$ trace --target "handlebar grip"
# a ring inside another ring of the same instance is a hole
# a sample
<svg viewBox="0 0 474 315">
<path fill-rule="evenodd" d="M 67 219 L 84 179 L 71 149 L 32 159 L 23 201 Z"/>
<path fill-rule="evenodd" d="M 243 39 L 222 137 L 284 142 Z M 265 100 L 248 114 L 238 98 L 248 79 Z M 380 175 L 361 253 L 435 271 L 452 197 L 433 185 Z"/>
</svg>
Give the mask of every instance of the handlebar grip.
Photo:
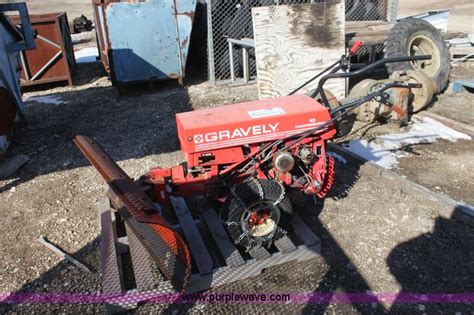
<svg viewBox="0 0 474 315">
<path fill-rule="evenodd" d="M 352 46 L 350 50 L 350 55 L 353 55 L 357 53 L 360 48 L 364 45 L 364 42 L 360 41 L 356 41 Z"/>
</svg>

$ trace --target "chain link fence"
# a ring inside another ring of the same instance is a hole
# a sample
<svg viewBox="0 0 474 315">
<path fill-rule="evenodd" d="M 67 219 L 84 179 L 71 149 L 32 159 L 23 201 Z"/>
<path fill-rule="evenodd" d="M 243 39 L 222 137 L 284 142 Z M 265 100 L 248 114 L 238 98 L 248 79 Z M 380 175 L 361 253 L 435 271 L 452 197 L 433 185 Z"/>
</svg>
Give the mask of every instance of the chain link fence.
<svg viewBox="0 0 474 315">
<path fill-rule="evenodd" d="M 227 38 L 238 39 L 253 38 L 253 32 L 251 8 L 263 6 L 296 4 L 330 2 L 336 0 L 223 0 L 208 0 L 208 59 L 209 81 L 216 83 L 228 83 L 231 77 L 230 52 Z M 397 0 L 345 0 L 346 21 L 390 21 L 396 19 L 397 4 Z M 242 77 L 243 67 L 242 50 L 238 45 L 234 45 L 232 52 L 234 61 L 234 69 L 236 77 Z M 250 77 L 256 77 L 256 70 L 254 52 L 253 48 L 248 49 L 249 59 L 249 67 Z"/>
</svg>

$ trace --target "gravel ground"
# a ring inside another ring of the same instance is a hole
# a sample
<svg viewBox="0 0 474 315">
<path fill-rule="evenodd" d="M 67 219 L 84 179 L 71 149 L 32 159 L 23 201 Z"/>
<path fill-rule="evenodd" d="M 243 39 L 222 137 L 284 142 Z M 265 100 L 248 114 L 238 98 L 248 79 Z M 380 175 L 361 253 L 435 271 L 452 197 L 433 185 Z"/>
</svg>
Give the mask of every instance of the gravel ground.
<svg viewBox="0 0 474 315">
<path fill-rule="evenodd" d="M 68 103 L 56 105 L 30 101 L 26 113 L 29 123 L 18 126 L 13 143 L 7 157 L 20 153 L 28 155 L 31 161 L 12 178 L 0 182 L 0 213 L 5 229 L 0 230 L 0 248 L 2 267 L 0 271 L 1 292 L 100 292 L 100 279 L 98 246 L 100 235 L 95 204 L 105 195 L 106 186 L 94 169 L 90 167 L 72 143 L 72 138 L 79 133 L 96 138 L 125 171 L 133 177 L 138 177 L 152 167 L 173 165 L 181 161 L 173 114 L 203 107 L 249 100 L 257 97 L 255 86 L 237 87 L 214 87 L 204 83 L 195 82 L 184 89 L 168 84 L 160 90 L 146 91 L 120 97 L 104 76 L 100 64 L 82 64 L 77 68 L 75 76 L 76 87 L 59 87 L 28 93 L 24 96 L 53 96 Z M 362 165 L 350 160 L 348 164 L 338 164 L 337 182 L 325 205 L 312 205 L 309 200 L 295 200 L 304 219 L 322 239 L 322 257 L 300 264 L 291 263 L 269 269 L 258 277 L 215 289 L 220 292 L 368 292 L 472 292 L 474 288 L 472 280 L 474 236 L 472 226 L 451 218 L 452 209 L 446 209 L 429 199 L 415 194 L 380 176 Z M 440 310 L 451 313 L 472 311 L 469 305 L 407 305 L 363 304 L 292 305 L 241 306 L 237 309 L 224 305 L 142 306 L 137 313 L 163 311 L 175 314 L 185 310 L 191 312 L 234 311 L 303 312 L 307 313 L 402 312 L 430 313 Z M 103 312 L 101 305 L 46 305 L 1 305 L 0 312 L 56 313 Z M 463 180 L 454 191 L 442 188 L 455 197 L 455 191 L 465 191 L 468 200 L 468 186 L 463 185 L 471 178 L 472 164 L 467 164 L 466 172 L 456 172 L 457 164 L 425 164 L 426 158 L 424 154 L 411 156 L 419 166 L 418 172 L 427 172 L 426 165 L 436 168 L 438 174 L 447 174 L 448 167 L 453 171 L 449 176 Z M 60 260 L 35 240 L 42 234 L 90 266 L 96 272 L 88 274 Z M 439 141 L 428 149 L 451 161 L 454 152 Z M 472 154 L 473 147 L 460 143 L 464 160 Z M 400 173 L 414 171 L 401 163 Z M 426 173 L 425 180 L 435 178 Z"/>
</svg>

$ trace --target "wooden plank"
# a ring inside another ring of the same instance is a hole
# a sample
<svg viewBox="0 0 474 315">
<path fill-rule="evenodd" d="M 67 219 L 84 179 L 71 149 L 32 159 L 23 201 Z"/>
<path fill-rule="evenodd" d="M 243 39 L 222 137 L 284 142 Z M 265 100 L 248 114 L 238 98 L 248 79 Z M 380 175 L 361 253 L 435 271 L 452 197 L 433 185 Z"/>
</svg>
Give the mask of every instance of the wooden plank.
<svg viewBox="0 0 474 315">
<path fill-rule="evenodd" d="M 294 229 L 296 235 L 304 242 L 306 246 L 311 246 L 316 245 L 321 243 L 320 239 L 316 236 L 313 232 L 304 222 L 297 213 L 292 213 L 291 223 Z"/>
<path fill-rule="evenodd" d="M 296 250 L 296 246 L 294 244 L 288 236 L 284 235 L 284 236 L 275 241 L 274 240 L 274 244 L 280 252 L 284 253 L 288 253 Z"/>
<path fill-rule="evenodd" d="M 338 60 L 345 53 L 344 16 L 344 1 L 338 1 L 323 3 L 273 6 L 252 8 L 259 97 L 261 99 L 286 95 L 293 90 Z M 341 98 L 345 95 L 345 79 L 328 80 L 326 86 L 336 97 Z M 317 80 L 303 89 L 298 93 L 304 93 L 315 88 L 318 82 Z"/>
<path fill-rule="evenodd" d="M 187 291 L 189 293 L 198 292 L 222 285 L 245 279 L 252 278 L 261 274 L 264 269 L 286 263 L 291 261 L 302 262 L 319 256 L 319 249 L 313 246 L 309 247 L 304 245 L 301 245 L 293 252 L 286 254 L 280 252 L 270 255 L 263 259 L 249 261 L 244 265 L 236 267 L 230 267 L 228 266 L 216 269 L 212 274 L 205 275 L 193 274 L 190 280 L 190 285 Z M 163 292 L 160 290 L 169 290 L 171 285 L 167 282 L 163 282 L 156 290 L 158 292 Z"/>
<path fill-rule="evenodd" d="M 363 41 L 366 46 L 371 45 L 384 44 L 387 35 L 390 30 L 394 24 L 390 23 L 386 21 L 346 21 L 345 34 L 345 38 L 348 46 L 352 45 L 357 41 Z"/>
<path fill-rule="evenodd" d="M 350 22 L 346 22 L 346 27 L 345 29 L 346 37 L 348 33 L 349 34 L 353 33 L 361 35 L 376 35 L 387 34 L 393 26 L 392 24 L 386 24 L 388 23 L 383 24 L 373 25 L 355 25 L 349 26 L 348 23 Z"/>
<path fill-rule="evenodd" d="M 116 237 L 114 232 L 112 215 L 108 198 L 98 204 L 101 226 L 101 244 L 100 248 L 101 256 L 102 282 L 102 292 L 107 293 L 120 293 L 124 291 L 124 284 L 120 272 L 118 256 L 116 251 L 115 242 Z"/>
<path fill-rule="evenodd" d="M 181 226 L 178 222 L 178 224 L 175 224 L 170 227 L 174 230 L 181 230 Z M 200 223 L 201 225 L 201 220 L 199 219 L 194 219 L 193 221 L 195 225 L 199 226 Z"/>
<path fill-rule="evenodd" d="M 30 159 L 25 155 L 20 154 L 12 157 L 1 162 L 0 167 L 0 180 L 7 179 L 14 175 L 16 171 L 27 163 Z"/>
<path fill-rule="evenodd" d="M 198 203 L 198 207 L 201 213 L 203 220 L 207 226 L 213 238 L 216 243 L 220 253 L 224 258 L 228 266 L 234 267 L 246 264 L 233 242 L 231 241 L 225 228 L 215 211 L 209 206 L 205 200 L 200 200 Z"/>
<path fill-rule="evenodd" d="M 368 31 L 346 32 L 345 37 L 346 35 L 346 39 L 349 38 L 355 38 L 353 37 L 361 38 L 365 38 L 376 37 L 385 36 L 388 34 L 388 30 L 375 30 L 373 31 Z"/>
<path fill-rule="evenodd" d="M 385 21 L 346 21 L 345 26 L 345 30 L 360 29 L 358 30 L 376 28 L 380 26 L 383 27 L 390 27 L 390 25 L 393 25 Z"/>
<path fill-rule="evenodd" d="M 271 254 L 263 247 L 260 247 L 256 248 L 251 248 L 248 252 L 250 256 L 258 261 L 261 260 L 267 259 L 271 257 Z"/>
<path fill-rule="evenodd" d="M 134 272 L 134 276 L 137 286 L 139 292 L 152 289 L 155 285 L 155 277 L 153 274 L 151 267 L 151 259 L 149 254 L 141 244 L 136 236 L 128 225 L 125 225 L 129 242 L 129 246 L 132 262 Z"/>
<path fill-rule="evenodd" d="M 348 44 L 348 46 L 352 46 L 355 42 L 359 41 L 363 41 L 364 42 L 364 46 L 377 45 L 384 44 L 386 37 L 385 35 L 379 35 L 377 36 L 365 36 L 357 37 L 359 36 L 353 37 L 346 37 L 346 41 Z"/>
<path fill-rule="evenodd" d="M 110 206 L 109 198 L 105 198 L 97 204 L 100 219 L 101 231 L 100 256 L 101 264 L 101 275 L 102 273 L 101 284 L 103 293 L 123 293 L 125 289 L 123 277 L 123 271 L 121 261 L 116 251 L 115 240 L 116 242 L 115 224 L 112 212 Z M 113 314 L 125 311 L 135 307 L 134 303 L 124 305 L 120 304 L 105 304 L 105 314 Z"/>
<path fill-rule="evenodd" d="M 386 15 L 386 19 L 388 23 L 390 23 L 394 24 L 398 21 L 396 21 L 397 17 L 399 0 L 387 0 L 387 5 L 386 10 L 387 8 Z"/>
<path fill-rule="evenodd" d="M 109 190 L 109 194 L 111 202 L 126 224 L 132 230 L 139 240 L 142 245 L 156 262 L 166 278 L 171 280 L 175 288 L 182 288 L 184 284 L 187 267 L 183 261 L 172 256 L 164 256 L 170 252 L 166 250 L 167 246 L 162 237 L 159 236 L 153 228 L 151 224 L 138 222 L 135 217 L 130 216 L 123 203 L 112 190 Z"/>
<path fill-rule="evenodd" d="M 201 236 L 198 230 L 183 198 L 179 197 L 170 197 L 171 202 L 180 224 L 185 238 L 191 252 L 200 274 L 206 274 L 212 272 L 212 260 Z"/>
<path fill-rule="evenodd" d="M 117 238 L 116 243 L 116 251 L 118 255 L 120 255 L 125 254 L 129 252 L 129 244 L 128 237 L 126 236 L 122 237 Z"/>
<path fill-rule="evenodd" d="M 367 29 L 371 30 L 379 28 L 389 28 L 393 26 L 393 24 L 390 24 L 385 21 L 346 21 L 345 28 L 347 30 L 351 30 L 356 29 L 360 30 Z"/>
</svg>

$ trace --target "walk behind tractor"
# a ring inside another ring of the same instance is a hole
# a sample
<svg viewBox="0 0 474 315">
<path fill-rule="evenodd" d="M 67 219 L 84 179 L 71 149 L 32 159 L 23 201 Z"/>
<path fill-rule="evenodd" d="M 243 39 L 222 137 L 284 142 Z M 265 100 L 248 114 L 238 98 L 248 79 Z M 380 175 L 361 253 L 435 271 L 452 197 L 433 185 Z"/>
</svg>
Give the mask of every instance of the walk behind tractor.
<svg viewBox="0 0 474 315">
<path fill-rule="evenodd" d="M 356 96 L 340 102 L 323 88 L 326 81 L 335 78 L 351 78 L 369 73 L 379 66 L 395 62 L 414 62 L 430 59 L 430 56 L 394 57 L 380 60 L 354 71 L 355 66 L 350 61 L 351 57 L 362 44 L 358 42 L 338 61 L 287 96 L 176 114 L 178 135 L 185 161 L 179 165 L 168 168 L 156 167 L 135 182 L 115 163 L 93 139 L 83 136 L 77 136 L 74 141 L 82 152 L 108 183 L 120 215 L 125 218 L 131 218 L 147 226 L 147 231 L 135 228 L 135 233 L 145 248 L 155 250 L 150 252 L 158 267 L 165 277 L 171 280 L 177 289 L 184 290 L 188 283 L 191 266 L 191 257 L 186 243 L 161 214 L 163 210 L 170 206 L 170 198 L 174 196 L 187 197 L 203 196 L 212 203 L 218 205 L 219 215 L 231 239 L 245 251 L 260 247 L 268 247 L 288 232 L 287 223 L 293 212 L 288 190 L 297 190 L 304 194 L 324 198 L 331 188 L 335 174 L 335 161 L 327 151 L 326 143 L 349 132 L 353 116 L 358 115 L 372 119 L 384 118 L 405 120 L 415 104 L 419 108 L 426 105 L 432 95 L 430 79 L 421 73 L 399 73 L 387 80 L 365 82 L 357 90 Z M 296 93 L 318 78 L 320 83 L 307 96 Z M 154 233 L 159 242 L 150 242 L 147 233 Z"/>
</svg>

